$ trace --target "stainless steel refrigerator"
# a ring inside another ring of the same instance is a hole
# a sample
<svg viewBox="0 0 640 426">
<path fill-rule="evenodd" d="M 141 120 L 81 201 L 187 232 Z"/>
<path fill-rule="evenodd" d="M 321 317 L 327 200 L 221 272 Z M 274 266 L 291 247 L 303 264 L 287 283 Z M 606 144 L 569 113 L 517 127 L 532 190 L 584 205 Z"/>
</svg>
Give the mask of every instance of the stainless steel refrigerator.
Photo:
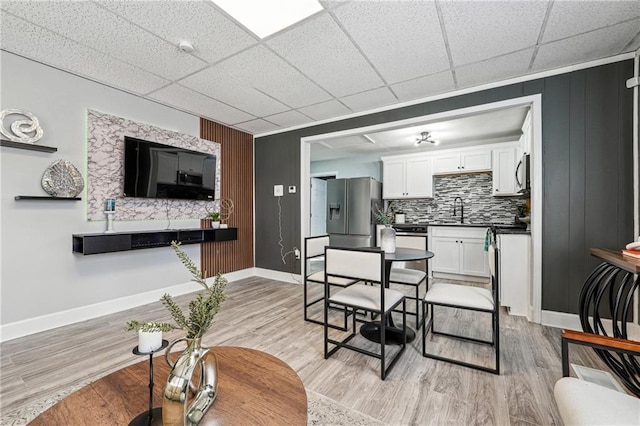
<svg viewBox="0 0 640 426">
<path fill-rule="evenodd" d="M 375 222 L 374 213 L 376 209 L 382 207 L 382 183 L 370 177 L 362 177 L 346 179 L 332 179 L 327 181 L 327 232 L 330 237 L 330 244 L 335 246 L 348 247 L 370 247 L 375 245 Z"/>
</svg>

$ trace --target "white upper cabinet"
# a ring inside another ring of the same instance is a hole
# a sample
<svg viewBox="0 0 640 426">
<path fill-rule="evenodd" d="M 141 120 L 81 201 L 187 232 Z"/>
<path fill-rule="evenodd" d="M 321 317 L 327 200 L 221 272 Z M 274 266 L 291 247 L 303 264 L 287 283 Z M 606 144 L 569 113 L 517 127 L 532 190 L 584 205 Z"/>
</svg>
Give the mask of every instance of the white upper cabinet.
<svg viewBox="0 0 640 426">
<path fill-rule="evenodd" d="M 406 160 L 389 160 L 387 161 L 383 160 L 383 198 L 404 198 L 405 196 Z"/>
<path fill-rule="evenodd" d="M 507 148 L 493 149 L 493 196 L 511 196 L 518 195 L 518 188 L 515 175 L 516 171 L 516 166 L 520 150 L 515 147 L 511 147 Z"/>
<path fill-rule="evenodd" d="M 423 156 L 400 156 L 396 157 L 383 157 L 383 198 L 388 199 L 415 198 L 429 198 L 433 196 L 432 186 L 433 182 L 431 167 L 431 159 Z"/>
<path fill-rule="evenodd" d="M 433 161 L 433 175 L 444 174 L 452 174 L 473 172 L 486 171 L 491 171 L 491 149 L 481 149 L 483 150 L 463 151 L 453 152 L 434 156 Z"/>
</svg>

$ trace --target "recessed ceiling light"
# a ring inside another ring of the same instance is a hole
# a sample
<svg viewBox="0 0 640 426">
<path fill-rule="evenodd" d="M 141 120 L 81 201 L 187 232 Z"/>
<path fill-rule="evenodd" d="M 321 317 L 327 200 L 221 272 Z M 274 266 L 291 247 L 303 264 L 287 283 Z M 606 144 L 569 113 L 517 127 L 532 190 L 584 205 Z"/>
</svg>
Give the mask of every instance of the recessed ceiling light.
<svg viewBox="0 0 640 426">
<path fill-rule="evenodd" d="M 323 9 L 318 0 L 211 0 L 218 6 L 235 19 L 260 38 L 264 38 L 281 30 L 290 26 Z"/>
</svg>

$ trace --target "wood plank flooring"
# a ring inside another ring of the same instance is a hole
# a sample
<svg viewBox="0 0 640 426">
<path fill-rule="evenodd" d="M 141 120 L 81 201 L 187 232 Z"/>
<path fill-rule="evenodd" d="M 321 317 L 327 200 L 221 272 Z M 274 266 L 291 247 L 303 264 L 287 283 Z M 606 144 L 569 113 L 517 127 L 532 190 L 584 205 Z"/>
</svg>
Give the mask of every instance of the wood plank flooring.
<svg viewBox="0 0 640 426">
<path fill-rule="evenodd" d="M 228 298 L 203 341 L 205 345 L 228 345 L 254 348 L 273 354 L 289 364 L 298 373 L 306 387 L 342 404 L 391 425 L 419 424 L 536 425 L 562 424 L 553 397 L 553 385 L 561 377 L 560 330 L 528 323 L 524 318 L 501 314 L 502 375 L 498 376 L 422 357 L 420 336 L 409 346 L 385 381 L 379 380 L 379 360 L 343 349 L 326 361 L 323 357 L 323 327 L 302 320 L 302 286 L 260 278 L 251 278 L 231 283 L 228 287 Z M 141 360 L 130 352 L 137 342 L 136 333 L 124 331 L 125 322 L 130 319 L 166 321 L 170 319 L 164 307 L 158 302 L 111 315 L 6 342 L 0 345 L 0 413 L 12 412 L 36 401 L 56 395 Z M 492 353 L 487 347 L 437 336 L 428 344 L 432 350 L 492 362 Z M 470 314 L 451 310 L 436 313 L 439 327 L 462 329 L 482 336 L 481 328 L 488 329 L 488 322 Z M 592 352 L 579 347 L 571 347 L 571 362 L 596 368 L 606 368 Z M 181 336 L 181 332 L 175 331 L 164 335 L 170 340 Z M 184 306 L 192 296 L 186 295 L 175 299 Z M 357 336 L 354 343 L 375 345 Z M 415 327 L 414 317 L 409 317 L 409 326 Z M 146 389 L 140 389 L 140 397 L 146 397 Z M 397 347 L 390 347 L 390 356 Z M 337 322 L 340 315 L 332 313 Z"/>
</svg>

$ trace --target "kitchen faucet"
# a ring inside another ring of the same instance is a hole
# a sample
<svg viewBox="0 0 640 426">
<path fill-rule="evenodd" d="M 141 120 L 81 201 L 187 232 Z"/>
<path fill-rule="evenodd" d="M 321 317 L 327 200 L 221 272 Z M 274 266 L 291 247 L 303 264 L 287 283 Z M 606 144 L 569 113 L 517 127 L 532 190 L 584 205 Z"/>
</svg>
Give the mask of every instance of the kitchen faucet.
<svg viewBox="0 0 640 426">
<path fill-rule="evenodd" d="M 453 206 L 453 214 L 454 218 L 457 214 L 457 210 L 456 205 L 457 200 L 460 200 L 460 223 L 464 223 L 464 208 L 463 201 L 461 197 L 457 197 L 454 199 Z"/>
</svg>

